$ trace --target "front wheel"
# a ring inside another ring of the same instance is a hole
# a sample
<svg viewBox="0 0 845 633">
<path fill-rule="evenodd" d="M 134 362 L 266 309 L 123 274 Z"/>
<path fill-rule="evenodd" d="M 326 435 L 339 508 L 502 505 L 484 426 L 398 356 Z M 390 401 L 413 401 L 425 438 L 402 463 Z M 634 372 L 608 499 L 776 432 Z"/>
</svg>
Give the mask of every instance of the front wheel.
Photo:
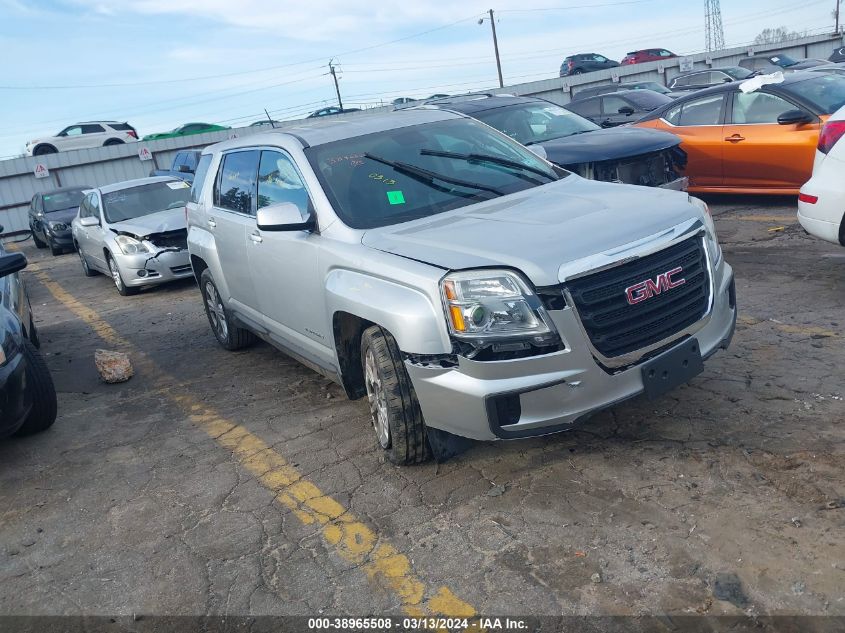
<svg viewBox="0 0 845 633">
<path fill-rule="evenodd" d="M 32 343 L 28 340 L 24 340 L 24 357 L 27 389 L 30 393 L 32 401 L 32 408 L 25 421 L 16 434 L 20 436 L 41 432 L 52 426 L 55 421 L 57 413 L 57 401 L 55 389 L 50 373 L 41 355 Z"/>
<path fill-rule="evenodd" d="M 255 335 L 248 330 L 236 326 L 232 323 L 210 271 L 206 268 L 200 276 L 200 285 L 206 313 L 212 330 L 220 345 L 228 350 L 233 351 L 246 347 L 255 341 Z"/>
<path fill-rule="evenodd" d="M 387 457 L 392 463 L 400 465 L 420 463 L 429 459 L 430 453 L 422 413 L 412 384 L 406 370 L 395 340 L 390 333 L 377 326 L 372 326 L 363 333 L 361 343 L 361 354 L 364 378 L 373 426 L 378 443 L 385 451 Z"/>
<path fill-rule="evenodd" d="M 137 293 L 139 289 L 132 287 L 127 287 L 122 277 L 122 275 L 116 262 L 112 256 L 107 256 L 107 263 L 117 290 L 121 296 L 130 296 Z"/>
</svg>

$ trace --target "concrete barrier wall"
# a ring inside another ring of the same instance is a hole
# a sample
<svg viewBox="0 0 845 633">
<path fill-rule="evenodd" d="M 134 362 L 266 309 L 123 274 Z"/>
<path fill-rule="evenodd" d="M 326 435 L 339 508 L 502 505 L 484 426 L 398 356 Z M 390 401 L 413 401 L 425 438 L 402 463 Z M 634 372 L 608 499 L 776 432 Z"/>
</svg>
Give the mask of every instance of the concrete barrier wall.
<svg viewBox="0 0 845 633">
<path fill-rule="evenodd" d="M 177 138 L 127 144 L 0 161 L 0 225 L 4 226 L 4 235 L 28 230 L 27 209 L 33 195 L 60 186 L 80 185 L 99 186 L 149 175 L 150 170 L 169 168 L 175 153 L 180 149 L 199 148 L 230 138 L 233 134 L 244 136 L 269 129 L 248 127 Z M 794 57 L 817 57 L 826 60 L 835 47 L 845 44 L 843 36 L 819 35 L 771 45 L 726 49 L 718 52 L 697 54 L 688 57 L 622 67 L 575 76 L 512 85 L 491 92 L 541 97 L 562 105 L 568 103 L 577 91 L 587 87 L 615 82 L 623 83 L 648 80 L 666 83 L 679 73 L 682 61 L 692 61 L 695 69 L 734 65 L 743 57 L 773 51 L 782 52 Z M 37 164 L 43 164 L 50 172 L 47 178 L 35 178 L 34 171 Z M 140 146 L 148 147 L 154 160 L 140 161 L 138 154 Z M 390 108 L 377 108 L 348 116 L 364 116 L 369 112 L 385 111 Z M 282 128 L 297 125 L 299 121 L 282 122 Z"/>
</svg>

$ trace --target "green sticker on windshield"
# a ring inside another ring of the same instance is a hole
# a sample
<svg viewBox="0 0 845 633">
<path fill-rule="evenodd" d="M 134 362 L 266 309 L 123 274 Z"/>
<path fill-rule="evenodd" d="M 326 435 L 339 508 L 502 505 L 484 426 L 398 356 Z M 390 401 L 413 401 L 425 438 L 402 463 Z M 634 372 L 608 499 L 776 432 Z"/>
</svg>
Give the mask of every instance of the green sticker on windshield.
<svg viewBox="0 0 845 633">
<path fill-rule="evenodd" d="M 391 205 L 404 204 L 405 200 L 403 193 L 400 189 L 396 191 L 388 191 L 386 192 L 388 200 Z"/>
</svg>

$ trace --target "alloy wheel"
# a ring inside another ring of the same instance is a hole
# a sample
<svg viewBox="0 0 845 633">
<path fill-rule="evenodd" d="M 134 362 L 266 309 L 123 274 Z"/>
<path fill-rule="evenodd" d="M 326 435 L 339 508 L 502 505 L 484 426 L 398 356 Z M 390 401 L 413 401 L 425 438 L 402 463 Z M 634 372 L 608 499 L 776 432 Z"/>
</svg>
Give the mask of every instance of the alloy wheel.
<svg viewBox="0 0 845 633">
<path fill-rule="evenodd" d="M 113 259 L 109 257 L 109 268 L 114 282 L 118 290 L 121 291 L 123 288 L 123 282 L 117 265 Z"/>
<path fill-rule="evenodd" d="M 365 369 L 365 382 L 372 420 L 375 432 L 381 447 L 385 449 L 390 446 L 390 436 L 388 422 L 388 409 L 386 396 L 382 381 L 377 369 L 375 357 L 372 350 L 368 349 L 366 354 Z"/>
<path fill-rule="evenodd" d="M 225 311 L 219 296 L 213 283 L 207 282 L 205 285 L 206 304 L 208 309 L 208 314 L 215 332 L 220 340 L 225 341 L 228 337 L 228 325 Z"/>
</svg>

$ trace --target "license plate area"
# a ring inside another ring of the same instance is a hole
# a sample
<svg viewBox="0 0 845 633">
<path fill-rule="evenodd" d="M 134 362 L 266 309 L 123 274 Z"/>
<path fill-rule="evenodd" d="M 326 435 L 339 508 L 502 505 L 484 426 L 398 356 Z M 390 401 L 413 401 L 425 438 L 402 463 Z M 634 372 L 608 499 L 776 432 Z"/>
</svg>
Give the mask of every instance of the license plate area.
<svg viewBox="0 0 845 633">
<path fill-rule="evenodd" d="M 687 382 L 703 371 L 704 367 L 698 342 L 695 338 L 691 338 L 675 347 L 646 362 L 641 368 L 644 390 L 648 398 L 654 399 L 682 384 Z"/>
</svg>

